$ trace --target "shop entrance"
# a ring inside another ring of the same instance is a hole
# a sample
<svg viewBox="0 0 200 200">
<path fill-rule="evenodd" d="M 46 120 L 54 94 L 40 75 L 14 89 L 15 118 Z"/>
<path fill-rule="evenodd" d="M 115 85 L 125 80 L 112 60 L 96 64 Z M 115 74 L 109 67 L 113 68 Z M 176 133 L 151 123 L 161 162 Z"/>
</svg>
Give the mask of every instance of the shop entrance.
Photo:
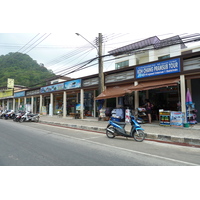
<svg viewBox="0 0 200 200">
<path fill-rule="evenodd" d="M 70 115 L 70 113 L 75 113 L 76 111 L 77 98 L 77 94 L 75 93 L 71 94 L 67 94 L 67 115 Z"/>
<path fill-rule="evenodd" d="M 180 104 L 180 99 L 179 90 L 177 86 L 171 86 L 169 87 L 159 88 L 157 89 L 149 90 L 149 99 L 154 105 L 155 109 L 159 110 L 159 109 L 175 111 L 180 111 L 180 107 L 179 102 Z"/>
</svg>

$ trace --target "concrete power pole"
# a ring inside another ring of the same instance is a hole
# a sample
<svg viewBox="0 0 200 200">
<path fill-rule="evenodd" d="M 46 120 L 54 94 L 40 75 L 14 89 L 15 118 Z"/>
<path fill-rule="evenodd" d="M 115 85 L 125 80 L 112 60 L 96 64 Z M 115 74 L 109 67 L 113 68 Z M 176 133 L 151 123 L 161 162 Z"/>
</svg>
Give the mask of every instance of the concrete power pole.
<svg viewBox="0 0 200 200">
<path fill-rule="evenodd" d="M 98 54 L 99 58 L 99 89 L 98 93 L 101 94 L 104 90 L 104 78 L 103 69 L 103 65 L 102 50 L 102 45 L 103 41 L 102 37 L 102 33 L 99 33 L 98 37 L 98 41 L 99 51 L 98 50 L 99 56 Z"/>
</svg>

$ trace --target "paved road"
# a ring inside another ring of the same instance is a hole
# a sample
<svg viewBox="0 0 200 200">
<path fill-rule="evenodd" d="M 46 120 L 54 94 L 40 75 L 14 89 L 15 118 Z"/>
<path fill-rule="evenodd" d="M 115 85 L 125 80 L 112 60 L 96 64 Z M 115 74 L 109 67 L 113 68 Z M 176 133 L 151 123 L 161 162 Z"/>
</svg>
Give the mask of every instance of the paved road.
<svg viewBox="0 0 200 200">
<path fill-rule="evenodd" d="M 35 123 L 18 123 L 8 120 L 0 120 L 0 165 L 3 166 L 167 166 L 200 165 L 200 148 L 186 147 L 179 146 L 146 141 L 139 143 L 131 139 L 120 138 L 108 139 L 104 134 L 86 131 L 70 129 L 66 128 L 46 125 Z"/>
</svg>

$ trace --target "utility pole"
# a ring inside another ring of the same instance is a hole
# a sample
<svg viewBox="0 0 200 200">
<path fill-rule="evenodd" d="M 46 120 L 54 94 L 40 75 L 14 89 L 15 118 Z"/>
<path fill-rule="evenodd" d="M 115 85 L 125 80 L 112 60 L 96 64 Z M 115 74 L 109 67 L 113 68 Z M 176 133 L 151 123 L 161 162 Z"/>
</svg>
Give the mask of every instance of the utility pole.
<svg viewBox="0 0 200 200">
<path fill-rule="evenodd" d="M 78 36 L 80 36 L 94 47 L 97 49 L 98 57 L 99 78 L 99 83 L 98 94 L 101 94 L 104 90 L 104 81 L 103 66 L 102 50 L 102 46 L 103 40 L 102 33 L 99 33 L 97 38 L 96 39 L 96 46 L 93 44 L 80 34 L 78 33 L 75 34 Z"/>
<path fill-rule="evenodd" d="M 99 56 L 98 54 L 99 58 L 99 88 L 98 93 L 101 94 L 104 90 L 104 78 L 103 69 L 103 65 L 102 50 L 102 45 L 103 41 L 102 37 L 102 33 L 99 33 L 98 36 L 98 45 L 99 49 L 98 52 Z"/>
</svg>

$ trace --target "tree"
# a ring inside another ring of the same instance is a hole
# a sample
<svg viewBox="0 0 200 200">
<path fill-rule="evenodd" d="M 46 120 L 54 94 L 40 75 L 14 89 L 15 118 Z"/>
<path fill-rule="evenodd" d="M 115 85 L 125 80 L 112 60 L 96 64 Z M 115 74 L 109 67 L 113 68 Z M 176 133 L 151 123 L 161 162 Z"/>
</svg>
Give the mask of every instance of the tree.
<svg viewBox="0 0 200 200">
<path fill-rule="evenodd" d="M 52 70 L 48 70 L 44 65 L 45 64 L 38 64 L 37 61 L 33 60 L 29 55 L 17 52 L 15 53 L 8 53 L 10 54 L 0 56 L 0 87 L 3 87 L 7 85 L 7 78 L 11 78 L 15 80 L 15 85 L 21 85 L 29 87 L 41 86 L 45 84 L 45 80 L 49 78 L 54 77 L 55 75 Z"/>
</svg>

